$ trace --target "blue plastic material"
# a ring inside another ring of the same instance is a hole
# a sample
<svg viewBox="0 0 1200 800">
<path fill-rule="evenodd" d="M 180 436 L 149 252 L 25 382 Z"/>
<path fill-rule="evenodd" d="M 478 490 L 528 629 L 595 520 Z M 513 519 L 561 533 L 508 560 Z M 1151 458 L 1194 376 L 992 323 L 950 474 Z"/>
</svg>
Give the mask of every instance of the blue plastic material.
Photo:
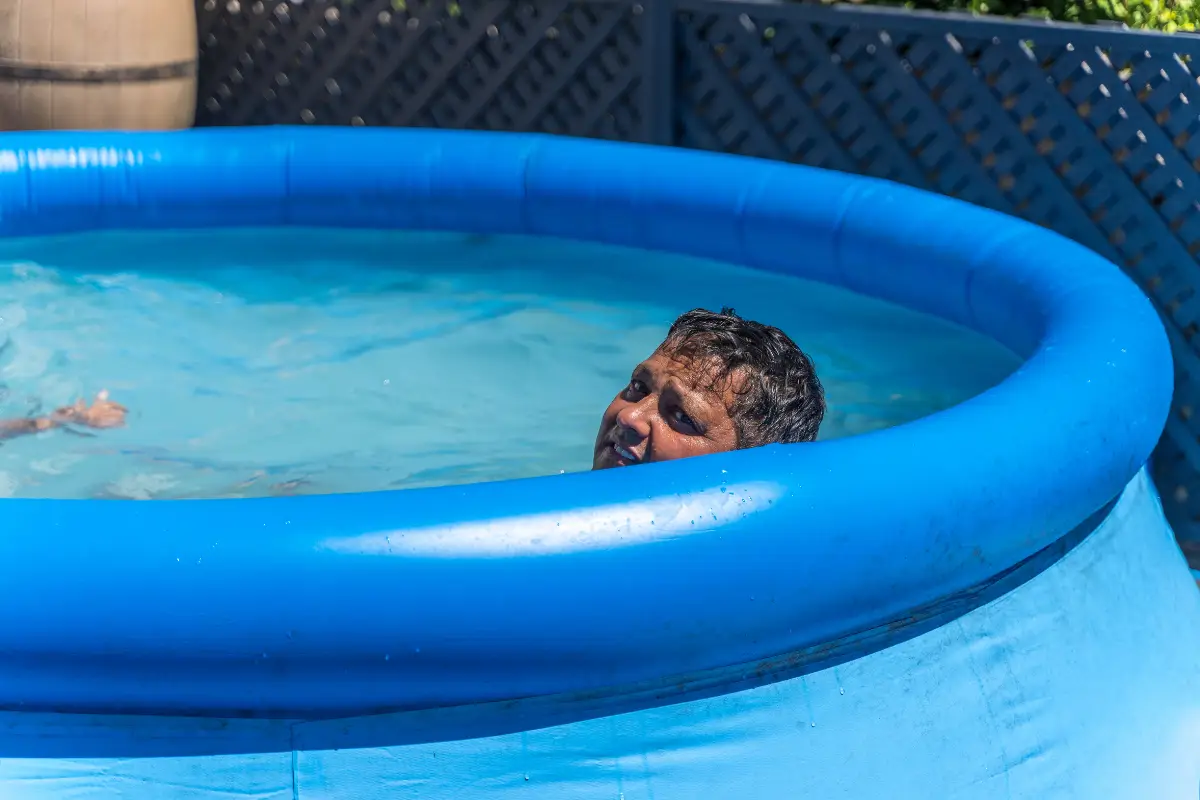
<svg viewBox="0 0 1200 800">
<path fill-rule="evenodd" d="M 21 713 L 0 713 L 0 797 L 17 800 L 120 797 L 135 800 L 306 800 L 385 800 L 410 796 L 433 800 L 695 800 L 701 798 L 956 800 L 1075 798 L 1082 800 L 1194 800 L 1200 780 L 1200 596 L 1163 521 L 1150 481 L 1138 476 L 1111 515 L 1088 539 L 1021 586 L 1003 579 L 988 594 L 1000 598 L 895 646 L 810 673 L 799 653 L 741 668 L 636 687 L 621 698 L 605 693 L 569 695 L 318 722 L 215 720 Z M 633 697 L 645 710 L 611 716 L 612 710 Z M 680 702 L 690 691 L 712 695 Z"/>
<path fill-rule="evenodd" d="M 33 796 L 53 762 L 34 761 L 31 774 L 5 756 L 141 756 L 255 752 L 232 760 L 133 762 L 161 792 L 200 797 L 272 774 L 248 793 L 372 797 L 410 785 L 425 796 L 472 797 L 526 789 L 521 770 L 546 770 L 539 797 L 686 797 L 761 782 L 755 796 L 789 796 L 810 780 L 818 797 L 861 796 L 869 781 L 902 780 L 920 796 L 1047 796 L 1057 787 L 1134 786 L 1160 798 L 1197 783 L 1199 596 L 1162 520 L 1151 488 L 1140 478 L 1104 522 L 1109 506 L 1143 465 L 1162 429 L 1173 385 L 1166 335 L 1149 303 L 1116 268 L 1076 243 L 998 214 L 871 179 L 724 156 L 533 136 L 467 133 L 272 128 L 178 133 L 9 135 L 0 140 L 0 236 L 114 228 L 304 225 L 425 228 L 563 236 L 700 255 L 827 281 L 951 319 L 994 337 L 1028 359 L 1005 383 L 961 405 L 905 426 L 829 443 L 771 447 L 624 470 L 399 493 L 192 502 L 0 501 L 0 706 L 18 710 L 0 744 L 0 773 Z M 309 751 L 400 744 L 387 781 L 371 751 L 303 757 Z M 623 776 L 641 759 L 646 788 L 633 790 Z M 593 718 L 545 733 L 478 739 Z M 831 687 L 853 674 L 844 706 Z M 399 716 L 315 722 L 394 710 Z"/>
</svg>

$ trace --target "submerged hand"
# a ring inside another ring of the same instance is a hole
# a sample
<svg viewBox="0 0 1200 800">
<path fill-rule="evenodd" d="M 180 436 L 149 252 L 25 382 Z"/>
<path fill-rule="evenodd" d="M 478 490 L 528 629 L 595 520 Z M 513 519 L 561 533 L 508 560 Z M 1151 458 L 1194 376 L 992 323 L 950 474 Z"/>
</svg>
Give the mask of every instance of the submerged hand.
<svg viewBox="0 0 1200 800">
<path fill-rule="evenodd" d="M 58 409 L 51 415 L 50 420 L 55 423 L 76 424 L 96 428 L 112 428 L 124 425 L 127 409 L 121 405 L 110 400 L 106 389 L 97 394 L 91 406 L 87 406 L 82 398 L 73 405 Z"/>
</svg>

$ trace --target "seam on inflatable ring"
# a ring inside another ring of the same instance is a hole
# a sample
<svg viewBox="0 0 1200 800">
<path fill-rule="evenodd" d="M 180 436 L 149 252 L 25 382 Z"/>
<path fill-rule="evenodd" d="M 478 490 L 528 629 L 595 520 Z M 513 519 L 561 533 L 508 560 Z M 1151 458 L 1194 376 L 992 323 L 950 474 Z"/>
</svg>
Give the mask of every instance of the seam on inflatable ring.
<svg viewBox="0 0 1200 800">
<path fill-rule="evenodd" d="M 989 258 L 1004 245 L 1017 238 L 1017 234 L 1010 231 L 1005 231 L 998 235 L 991 237 L 990 241 L 983 243 L 979 251 L 974 254 L 969 262 L 967 276 L 964 282 L 964 301 L 972 330 L 979 331 L 980 323 L 973 300 L 972 292 L 976 277 L 980 271 L 985 258 Z M 1021 357 L 1022 365 L 1029 360 L 1029 354 L 1017 354 Z M 1043 329 L 1039 339 L 1045 337 L 1045 327 L 1043 323 Z"/>
<path fill-rule="evenodd" d="M 838 280 L 838 286 L 848 289 L 843 259 L 843 239 L 846 227 L 846 222 L 852 210 L 864 201 L 876 195 L 878 187 L 872 182 L 863 181 L 854 184 L 844 195 L 833 223 L 832 235 L 830 239 L 834 270 Z"/>
</svg>

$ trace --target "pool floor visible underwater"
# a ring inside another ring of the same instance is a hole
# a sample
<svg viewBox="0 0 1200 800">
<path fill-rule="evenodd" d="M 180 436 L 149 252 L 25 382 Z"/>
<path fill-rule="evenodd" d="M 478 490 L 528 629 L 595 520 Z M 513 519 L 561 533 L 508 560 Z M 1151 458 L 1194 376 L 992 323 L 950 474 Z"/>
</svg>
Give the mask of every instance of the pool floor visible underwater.
<svg viewBox="0 0 1200 800">
<path fill-rule="evenodd" d="M 781 327 L 813 356 L 831 403 L 821 438 L 835 438 L 906 422 L 966 399 L 998 382 L 1017 366 L 1016 356 L 984 338 L 930 317 L 807 281 L 690 258 L 554 240 L 430 233 L 271 229 L 101 233 L 0 242 L 0 417 L 20 417 L 43 412 L 104 389 L 131 410 L 126 428 L 105 431 L 57 430 L 0 443 L 0 496 L 143 499 L 369 491 L 516 478 L 588 469 L 599 416 L 638 362 L 653 350 L 676 315 L 691 308 L 733 306 L 744 316 Z"/>
</svg>

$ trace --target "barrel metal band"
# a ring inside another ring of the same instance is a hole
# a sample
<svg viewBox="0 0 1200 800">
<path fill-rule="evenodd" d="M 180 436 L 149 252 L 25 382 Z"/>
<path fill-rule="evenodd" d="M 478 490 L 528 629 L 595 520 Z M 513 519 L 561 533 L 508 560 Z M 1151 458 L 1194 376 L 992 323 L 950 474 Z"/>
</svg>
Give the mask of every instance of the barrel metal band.
<svg viewBox="0 0 1200 800">
<path fill-rule="evenodd" d="M 149 82 L 172 79 L 189 78 L 197 75 L 197 61 L 190 60 L 154 65 L 101 67 L 62 65 L 41 65 L 24 63 L 10 59 L 0 58 L 0 79 L 34 81 L 94 84 L 132 82 Z"/>
</svg>

